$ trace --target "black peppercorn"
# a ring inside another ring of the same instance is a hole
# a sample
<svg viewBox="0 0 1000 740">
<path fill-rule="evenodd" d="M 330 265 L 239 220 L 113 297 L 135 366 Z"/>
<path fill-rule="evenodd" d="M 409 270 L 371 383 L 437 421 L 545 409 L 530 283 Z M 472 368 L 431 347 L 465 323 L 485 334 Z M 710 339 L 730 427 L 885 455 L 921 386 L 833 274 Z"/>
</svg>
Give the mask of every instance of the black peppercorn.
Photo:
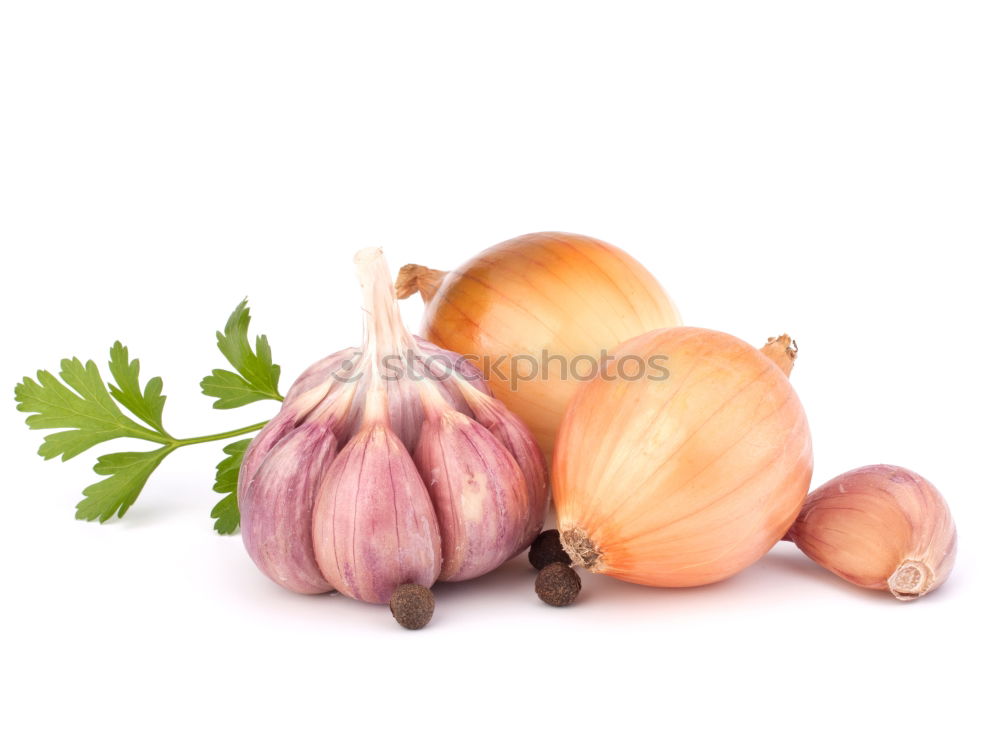
<svg viewBox="0 0 1000 740">
<path fill-rule="evenodd" d="M 536 593 L 542 601 L 553 606 L 567 606 L 575 600 L 581 589 L 581 579 L 575 571 L 564 563 L 551 563 L 543 568 L 539 573 L 536 579 L 535 586 Z"/>
<path fill-rule="evenodd" d="M 530 548 L 528 558 L 532 566 L 539 570 L 552 563 L 561 563 L 571 565 L 571 559 L 563 550 L 557 530 L 551 529 L 543 532 L 535 539 Z"/>
<path fill-rule="evenodd" d="M 400 625 L 408 629 L 415 630 L 423 628 L 430 620 L 433 614 L 435 602 L 432 592 L 426 587 L 411 583 L 398 586 L 392 594 L 389 604 L 392 615 Z"/>
</svg>

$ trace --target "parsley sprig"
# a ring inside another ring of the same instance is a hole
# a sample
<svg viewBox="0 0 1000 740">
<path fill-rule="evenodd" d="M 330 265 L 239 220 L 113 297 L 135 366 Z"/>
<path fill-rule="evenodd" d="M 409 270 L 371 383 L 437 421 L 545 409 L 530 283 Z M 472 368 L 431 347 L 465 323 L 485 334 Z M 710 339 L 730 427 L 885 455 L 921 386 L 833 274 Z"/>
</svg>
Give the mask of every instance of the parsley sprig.
<svg viewBox="0 0 1000 740">
<path fill-rule="evenodd" d="M 239 468 L 251 435 L 265 425 L 266 421 L 229 431 L 181 439 L 170 434 L 164 426 L 163 413 L 166 398 L 161 377 L 153 377 L 141 384 L 139 359 L 130 359 L 128 348 L 116 340 L 110 351 L 108 366 L 111 382 L 106 382 L 94 360 L 84 362 L 75 357 L 61 360 L 58 376 L 41 369 L 35 378 L 26 377 L 14 388 L 18 410 L 30 414 L 25 421 L 31 429 L 62 429 L 46 436 L 38 452 L 43 458 L 68 460 L 104 442 L 127 437 L 153 443 L 154 449 L 132 452 L 118 452 L 99 456 L 93 470 L 103 478 L 84 489 L 76 514 L 78 519 L 104 522 L 113 517 L 122 517 L 137 499 L 151 474 L 170 453 L 184 446 L 242 437 L 223 448 L 225 456 L 217 467 L 214 490 L 225 495 L 211 511 L 215 529 L 221 534 L 233 533 L 240 524 L 235 492 Z M 250 313 L 245 298 L 232 313 L 223 331 L 216 334 L 218 347 L 235 372 L 217 368 L 200 382 L 204 394 L 217 399 L 213 408 L 232 409 L 262 400 L 284 400 L 278 389 L 280 367 L 273 363 L 268 339 L 260 334 L 251 345 L 249 335 Z"/>
</svg>

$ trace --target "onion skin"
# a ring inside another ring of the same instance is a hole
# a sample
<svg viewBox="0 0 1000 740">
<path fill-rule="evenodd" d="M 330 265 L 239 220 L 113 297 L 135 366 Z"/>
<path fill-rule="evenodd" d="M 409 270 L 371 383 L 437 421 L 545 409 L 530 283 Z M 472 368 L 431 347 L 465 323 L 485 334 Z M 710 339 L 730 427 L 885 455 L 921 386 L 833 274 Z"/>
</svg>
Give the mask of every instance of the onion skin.
<svg viewBox="0 0 1000 740">
<path fill-rule="evenodd" d="M 558 426 L 579 381 L 561 375 L 558 362 L 550 362 L 549 378 L 536 377 L 512 387 L 511 355 L 525 355 L 541 367 L 544 350 L 548 357 L 597 357 L 627 339 L 653 329 L 680 325 L 677 308 L 653 276 L 624 251 L 602 241 L 584 236 L 553 231 L 522 235 L 491 247 L 448 274 L 408 265 L 397 281 L 397 293 L 401 298 L 419 290 L 427 302 L 423 335 L 435 344 L 469 357 L 485 372 L 493 393 L 528 426 L 547 457 L 551 455 Z M 586 374 L 591 363 L 581 362 L 581 371 Z M 494 359 L 508 357 L 488 369 Z"/>
<path fill-rule="evenodd" d="M 812 472 L 812 446 L 805 413 L 782 368 L 767 355 L 739 339 L 720 332 L 694 328 L 674 328 L 650 332 L 626 342 L 614 350 L 615 356 L 667 356 L 668 380 L 595 379 L 582 386 L 569 407 L 556 444 L 553 469 L 553 495 L 563 547 L 577 565 L 630 582 L 663 587 L 697 586 L 723 580 L 758 560 L 782 537 L 798 514 L 806 497 Z M 771 350 L 786 351 L 776 343 Z"/>
<path fill-rule="evenodd" d="M 934 590 L 947 579 L 953 567 L 957 548 L 957 532 L 947 504 L 939 492 L 931 483 L 912 471 L 892 465 L 873 465 L 852 470 L 829 481 L 810 494 L 799 516 L 787 536 L 810 558 L 845 580 L 865 588 L 888 591 L 899 600 L 913 600 Z"/>
</svg>

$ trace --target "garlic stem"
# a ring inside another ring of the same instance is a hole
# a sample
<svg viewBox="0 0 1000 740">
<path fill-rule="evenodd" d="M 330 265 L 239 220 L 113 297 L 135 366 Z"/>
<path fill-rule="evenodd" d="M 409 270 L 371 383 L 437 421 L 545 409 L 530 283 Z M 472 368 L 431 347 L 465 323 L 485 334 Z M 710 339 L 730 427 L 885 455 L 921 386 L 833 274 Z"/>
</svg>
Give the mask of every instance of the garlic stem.
<svg viewBox="0 0 1000 740">
<path fill-rule="evenodd" d="M 365 318 L 365 345 L 370 348 L 377 348 L 378 354 L 384 356 L 391 353 L 416 348 L 415 343 L 404 325 L 395 296 L 391 275 L 381 248 L 369 248 L 359 251 L 355 256 L 356 270 L 362 289 Z"/>
<path fill-rule="evenodd" d="M 388 382 L 382 367 L 384 358 L 393 354 L 404 355 L 406 351 L 415 349 L 415 344 L 404 326 L 394 294 L 391 276 L 382 249 L 373 247 L 359 251 L 354 258 L 358 278 L 362 287 L 364 322 L 364 353 L 362 364 L 367 363 L 371 378 L 364 411 L 364 422 L 389 420 Z"/>
</svg>

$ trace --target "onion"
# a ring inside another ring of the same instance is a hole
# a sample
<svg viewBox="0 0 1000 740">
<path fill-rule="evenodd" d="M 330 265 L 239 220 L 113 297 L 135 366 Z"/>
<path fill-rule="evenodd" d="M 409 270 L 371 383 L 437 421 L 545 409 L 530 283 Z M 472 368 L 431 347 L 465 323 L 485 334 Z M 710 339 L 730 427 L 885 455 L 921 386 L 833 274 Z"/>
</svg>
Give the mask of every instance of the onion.
<svg viewBox="0 0 1000 740">
<path fill-rule="evenodd" d="M 729 334 L 697 328 L 675 328 L 650 332 L 622 344 L 615 350 L 617 378 L 597 378 L 582 386 L 567 411 L 554 452 L 553 491 L 561 540 L 574 564 L 627 581 L 654 586 L 696 586 L 725 579 L 756 561 L 780 539 L 802 509 L 812 474 L 811 440 L 804 411 L 786 376 L 795 354 L 787 336 L 771 341 L 761 352 Z M 646 368 L 642 377 L 631 381 L 640 367 Z"/>
<path fill-rule="evenodd" d="M 418 290 L 427 304 L 422 334 L 435 344 L 466 356 L 483 371 L 494 394 L 525 422 L 546 454 L 550 456 L 559 424 L 577 384 L 595 371 L 601 355 L 627 339 L 650 330 L 678 325 L 681 321 L 673 303 L 652 275 L 624 251 L 597 239 L 567 233 L 545 232 L 515 237 L 481 253 L 449 274 L 416 265 L 404 266 L 396 283 L 398 297 L 405 298 Z"/>
</svg>

